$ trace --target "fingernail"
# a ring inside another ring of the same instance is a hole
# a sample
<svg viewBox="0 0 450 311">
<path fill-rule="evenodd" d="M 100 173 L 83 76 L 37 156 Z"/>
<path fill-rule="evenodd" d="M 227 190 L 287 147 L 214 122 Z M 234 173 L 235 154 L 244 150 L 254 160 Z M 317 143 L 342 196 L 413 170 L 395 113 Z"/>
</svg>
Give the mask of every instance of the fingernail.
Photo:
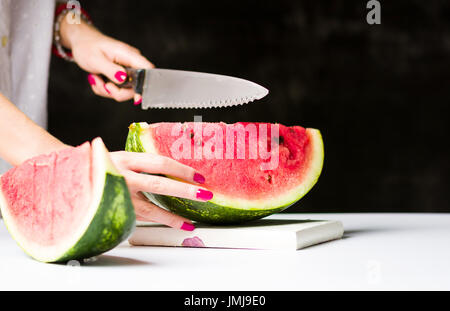
<svg viewBox="0 0 450 311">
<path fill-rule="evenodd" d="M 196 227 L 192 224 L 185 222 L 184 222 L 180 229 L 182 230 L 189 231 L 193 231 L 195 228 Z"/>
<path fill-rule="evenodd" d="M 196 196 L 198 200 L 199 199 L 204 201 L 208 201 L 212 199 L 213 197 L 213 193 L 210 191 L 202 189 L 199 189 L 197 192 Z"/>
<path fill-rule="evenodd" d="M 109 90 L 108 91 L 107 87 L 105 83 L 104 88 L 108 94 L 111 94 Z"/>
<path fill-rule="evenodd" d="M 205 183 L 205 177 L 202 175 L 198 173 L 195 173 L 193 179 L 196 183 L 203 184 Z"/>
<path fill-rule="evenodd" d="M 142 98 L 141 98 L 135 102 L 134 101 L 134 105 L 140 105 L 142 102 Z"/>
<path fill-rule="evenodd" d="M 88 77 L 88 81 L 90 85 L 94 85 L 96 84 L 95 79 L 92 74 L 89 74 Z"/>
<path fill-rule="evenodd" d="M 121 71 L 117 71 L 119 72 L 116 72 L 115 77 L 117 80 L 117 81 L 122 82 L 124 82 L 126 77 L 127 77 L 127 76 L 126 72 Z"/>
</svg>

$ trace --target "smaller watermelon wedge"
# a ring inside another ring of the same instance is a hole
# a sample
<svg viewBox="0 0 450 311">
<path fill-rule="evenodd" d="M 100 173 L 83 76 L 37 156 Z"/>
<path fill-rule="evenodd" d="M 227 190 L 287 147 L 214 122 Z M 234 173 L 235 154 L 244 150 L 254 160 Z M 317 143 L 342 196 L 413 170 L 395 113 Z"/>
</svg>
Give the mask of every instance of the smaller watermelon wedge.
<svg viewBox="0 0 450 311">
<path fill-rule="evenodd" d="M 213 199 L 208 202 L 201 202 L 175 197 L 146 193 L 147 198 L 160 206 L 190 219 L 211 224 L 234 224 L 262 218 L 287 208 L 302 198 L 315 185 L 322 171 L 324 156 L 324 148 L 321 134 L 319 130 L 294 126 L 289 127 L 280 124 L 260 123 L 237 123 L 233 124 L 198 122 L 149 124 L 142 122 L 130 124 L 126 147 L 126 151 L 151 153 L 169 157 L 194 168 L 206 178 L 206 183 L 201 185 L 214 193 Z"/>
<path fill-rule="evenodd" d="M 108 151 L 99 137 L 91 143 L 86 143 L 78 147 L 70 148 L 49 154 L 37 156 L 6 172 L 0 179 L 0 207 L 7 229 L 20 247 L 31 257 L 41 262 L 63 262 L 96 256 L 113 248 L 126 239 L 131 233 L 135 225 L 135 214 L 126 182 L 111 162 Z"/>
</svg>

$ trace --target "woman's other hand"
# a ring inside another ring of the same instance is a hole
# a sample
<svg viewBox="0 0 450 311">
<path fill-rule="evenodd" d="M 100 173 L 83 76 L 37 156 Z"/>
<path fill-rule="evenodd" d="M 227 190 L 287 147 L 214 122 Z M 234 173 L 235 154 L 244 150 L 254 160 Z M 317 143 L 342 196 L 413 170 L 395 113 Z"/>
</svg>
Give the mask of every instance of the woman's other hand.
<svg viewBox="0 0 450 311">
<path fill-rule="evenodd" d="M 125 178 L 128 185 L 135 210 L 138 220 L 155 222 L 167 225 L 171 227 L 191 231 L 194 229 L 191 221 L 183 217 L 171 213 L 151 203 L 145 198 L 141 192 L 149 192 L 158 194 L 174 196 L 204 202 L 212 199 L 213 193 L 197 185 L 205 183 L 205 178 L 199 173 L 192 168 L 167 157 L 145 153 L 136 153 L 120 151 L 110 153 L 112 160 L 119 171 Z M 158 175 L 167 175 L 187 182 L 179 181 Z"/>
<path fill-rule="evenodd" d="M 138 69 L 141 68 L 154 68 L 154 65 L 142 55 L 139 50 L 127 44 L 109 37 L 103 34 L 92 26 L 83 22 L 80 24 L 69 24 L 64 18 L 61 27 L 61 32 L 62 44 L 67 48 L 72 50 L 72 54 L 75 61 L 81 68 L 90 73 L 87 78 L 94 93 L 100 96 L 114 99 L 119 102 L 127 101 L 133 98 L 136 105 L 140 104 L 142 100 L 140 95 L 136 94 L 133 89 L 127 88 L 120 88 L 113 83 L 104 81 L 99 74 L 106 76 L 109 80 L 119 84 L 125 80 L 126 76 L 124 66 Z"/>
</svg>

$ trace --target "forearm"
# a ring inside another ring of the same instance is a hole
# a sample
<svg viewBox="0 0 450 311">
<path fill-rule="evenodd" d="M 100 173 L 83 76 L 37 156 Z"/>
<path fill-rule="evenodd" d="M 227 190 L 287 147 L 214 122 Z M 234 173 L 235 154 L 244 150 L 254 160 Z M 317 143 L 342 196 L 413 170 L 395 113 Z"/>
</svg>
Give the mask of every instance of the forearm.
<svg viewBox="0 0 450 311">
<path fill-rule="evenodd" d="M 63 143 L 36 124 L 31 120 L 22 112 L 0 93 L 0 157 L 15 166 L 34 156 L 41 154 L 47 153 L 69 147 Z"/>
</svg>

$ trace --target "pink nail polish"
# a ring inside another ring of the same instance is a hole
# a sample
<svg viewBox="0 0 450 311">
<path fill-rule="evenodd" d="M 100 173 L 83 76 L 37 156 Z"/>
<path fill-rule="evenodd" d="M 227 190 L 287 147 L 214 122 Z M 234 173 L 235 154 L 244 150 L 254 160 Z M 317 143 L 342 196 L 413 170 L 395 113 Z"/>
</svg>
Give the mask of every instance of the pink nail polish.
<svg viewBox="0 0 450 311">
<path fill-rule="evenodd" d="M 184 222 L 180 229 L 182 230 L 189 231 L 193 231 L 195 228 L 196 227 L 192 224 L 185 222 Z"/>
<path fill-rule="evenodd" d="M 90 85 L 94 85 L 96 84 L 95 79 L 92 74 L 89 74 L 87 80 L 88 78 L 88 81 Z"/>
<path fill-rule="evenodd" d="M 126 77 L 127 77 L 127 76 L 126 72 L 121 71 L 117 71 L 119 72 L 116 72 L 115 77 L 116 78 L 118 82 L 124 82 Z"/>
<path fill-rule="evenodd" d="M 205 183 L 205 177 L 202 175 L 198 173 L 195 173 L 193 179 L 196 183 L 203 184 Z"/>
<path fill-rule="evenodd" d="M 134 102 L 134 105 L 140 105 L 142 103 L 142 99 L 141 97 L 138 101 Z"/>
<path fill-rule="evenodd" d="M 108 94 L 111 94 L 109 90 L 108 91 L 107 87 L 105 83 L 104 88 Z"/>
<path fill-rule="evenodd" d="M 198 200 L 199 199 L 204 201 L 208 201 L 212 199 L 213 197 L 213 193 L 210 191 L 202 189 L 199 189 L 197 192 L 196 196 Z"/>
</svg>

